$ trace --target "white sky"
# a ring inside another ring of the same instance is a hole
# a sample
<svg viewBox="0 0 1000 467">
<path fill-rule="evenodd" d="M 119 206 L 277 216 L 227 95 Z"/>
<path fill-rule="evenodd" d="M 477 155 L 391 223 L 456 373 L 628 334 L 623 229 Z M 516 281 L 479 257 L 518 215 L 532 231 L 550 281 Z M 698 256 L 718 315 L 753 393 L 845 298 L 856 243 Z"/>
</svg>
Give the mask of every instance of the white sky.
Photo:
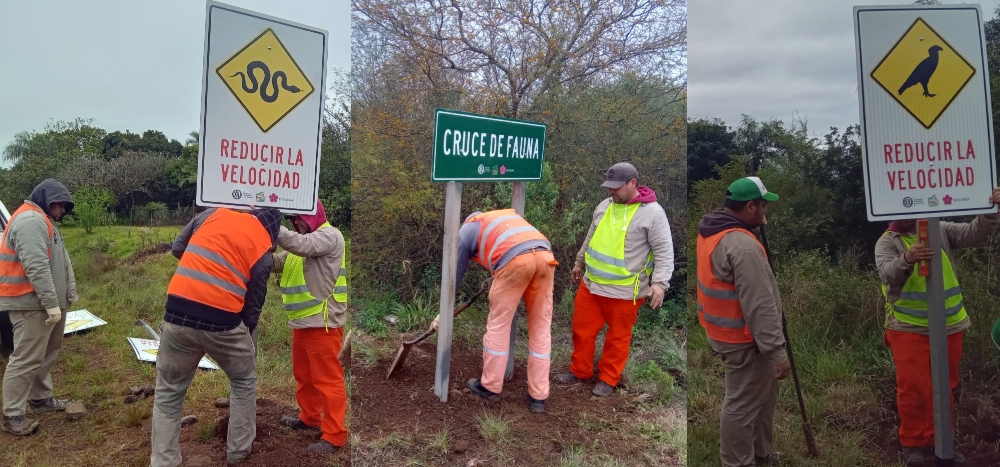
<svg viewBox="0 0 1000 467">
<path fill-rule="evenodd" d="M 41 131 L 47 122 L 60 120 L 71 121 L 77 117 L 94 118 L 93 124 L 110 132 L 128 130 L 137 134 L 150 129 L 162 131 L 169 138 L 184 142 L 190 132 L 198 130 L 204 48 L 206 2 L 202 0 L 165 0 L 147 1 L 101 0 L 77 1 L 33 0 L 0 2 L 0 93 L 0 151 L 21 131 Z M 350 72 L 350 0 L 227 0 L 227 4 L 326 30 L 328 34 L 328 70 Z"/>
<path fill-rule="evenodd" d="M 713 0 L 688 2 L 688 116 L 694 118 L 720 118 L 733 127 L 738 126 L 742 113 L 760 120 L 775 118 L 789 124 L 797 116 L 807 120 L 811 136 L 822 136 L 833 126 L 842 129 L 859 121 L 856 62 L 852 12 L 853 5 L 876 4 L 913 4 L 911 2 L 826 0 Z M 1000 0 L 981 1 L 984 20 L 992 19 Z"/>
</svg>

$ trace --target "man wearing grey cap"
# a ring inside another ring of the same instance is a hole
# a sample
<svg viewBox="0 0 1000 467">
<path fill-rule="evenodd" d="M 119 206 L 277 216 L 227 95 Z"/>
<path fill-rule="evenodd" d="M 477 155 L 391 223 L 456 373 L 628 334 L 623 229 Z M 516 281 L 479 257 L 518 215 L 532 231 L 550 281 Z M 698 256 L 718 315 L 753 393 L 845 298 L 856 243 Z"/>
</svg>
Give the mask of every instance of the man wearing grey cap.
<svg viewBox="0 0 1000 467">
<path fill-rule="evenodd" d="M 598 378 L 592 394 L 602 397 L 609 396 L 618 383 L 628 358 L 633 328 L 640 307 L 648 297 L 651 308 L 660 307 L 674 268 L 673 247 L 669 224 L 664 209 L 656 201 L 656 194 L 648 187 L 638 185 L 638 173 L 634 166 L 622 161 L 608 169 L 602 187 L 608 190 L 610 197 L 599 204 L 594 213 L 592 223 L 585 240 L 577 255 L 571 278 L 581 284 L 575 297 L 572 329 L 573 351 L 570 372 L 556 375 L 554 379 L 557 383 L 573 383 L 593 380 L 597 334 L 604 326 L 608 326 L 601 358 L 598 364 Z"/>
</svg>

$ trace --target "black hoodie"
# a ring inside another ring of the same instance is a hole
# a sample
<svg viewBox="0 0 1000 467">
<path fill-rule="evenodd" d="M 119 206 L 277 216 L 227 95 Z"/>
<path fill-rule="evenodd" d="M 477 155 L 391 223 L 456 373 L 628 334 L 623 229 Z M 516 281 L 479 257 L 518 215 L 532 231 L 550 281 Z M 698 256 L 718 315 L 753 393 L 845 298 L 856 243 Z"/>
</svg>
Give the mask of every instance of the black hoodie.
<svg viewBox="0 0 1000 467">
<path fill-rule="evenodd" d="M 29 198 L 29 200 L 41 208 L 51 217 L 49 210 L 50 203 L 61 202 L 65 203 L 66 213 L 70 213 L 75 208 L 69 191 L 63 184 L 53 179 L 45 179 L 34 188 Z"/>
<path fill-rule="evenodd" d="M 739 228 L 754 232 L 754 230 L 749 227 L 738 218 L 725 212 L 724 208 L 719 208 L 704 216 L 698 223 L 698 234 L 706 238 L 728 229 Z"/>
</svg>

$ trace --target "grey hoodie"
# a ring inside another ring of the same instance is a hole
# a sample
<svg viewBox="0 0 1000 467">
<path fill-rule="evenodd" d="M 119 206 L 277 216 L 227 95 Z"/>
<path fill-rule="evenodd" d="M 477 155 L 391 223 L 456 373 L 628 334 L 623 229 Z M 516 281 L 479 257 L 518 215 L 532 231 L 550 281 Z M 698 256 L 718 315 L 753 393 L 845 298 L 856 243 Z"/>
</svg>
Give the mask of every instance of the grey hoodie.
<svg viewBox="0 0 1000 467">
<path fill-rule="evenodd" d="M 70 308 L 72 302 L 78 301 L 74 271 L 60 232 L 53 218 L 53 239 L 48 239 L 48 229 L 44 217 L 35 211 L 27 211 L 18 215 L 9 225 L 4 238 L 6 246 L 14 250 L 17 257 L 21 262 L 35 292 L 16 297 L 0 297 L 0 310 L 23 311 L 42 310 L 58 307 L 66 311 Z M 34 188 L 29 200 L 24 200 L 48 213 L 49 204 L 56 202 L 66 202 L 66 212 L 70 212 L 74 206 L 69 192 L 64 185 L 54 179 L 46 179 Z M 51 257 L 47 254 L 51 250 Z"/>
</svg>

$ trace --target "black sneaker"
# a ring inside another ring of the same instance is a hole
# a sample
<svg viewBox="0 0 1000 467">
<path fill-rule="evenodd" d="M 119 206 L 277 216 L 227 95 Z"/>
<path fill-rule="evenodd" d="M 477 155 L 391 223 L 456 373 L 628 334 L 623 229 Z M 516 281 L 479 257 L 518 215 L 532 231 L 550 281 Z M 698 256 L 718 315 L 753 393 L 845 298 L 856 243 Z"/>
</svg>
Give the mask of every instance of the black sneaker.
<svg viewBox="0 0 1000 467">
<path fill-rule="evenodd" d="M 311 451 L 321 452 L 328 453 L 334 453 L 338 451 L 340 447 L 332 444 L 325 440 L 321 440 L 317 442 L 310 444 L 307 449 Z"/>
<path fill-rule="evenodd" d="M 14 417 L 3 416 L 3 420 L 2 425 L 4 429 L 14 435 L 21 436 L 25 436 L 31 434 L 37 430 L 40 425 L 38 421 L 28 419 L 24 416 L 12 416 Z"/>
<path fill-rule="evenodd" d="M 544 405 L 546 400 L 538 400 L 531 397 L 529 393 L 525 392 L 525 398 L 528 404 L 529 411 L 533 413 L 544 413 L 545 410 Z"/>
<path fill-rule="evenodd" d="M 501 402 L 501 396 L 488 390 L 484 387 L 482 385 L 479 379 L 469 379 L 467 383 L 467 387 L 474 393 L 487 400 L 493 402 Z"/>
<path fill-rule="evenodd" d="M 65 411 L 70 401 L 65 399 L 57 399 L 53 397 L 39 400 L 29 400 L 29 406 L 32 411 L 36 413 L 40 413 L 56 411 Z"/>
<path fill-rule="evenodd" d="M 296 430 L 304 430 L 317 429 L 317 427 L 310 426 L 303 422 L 300 418 L 296 417 L 287 416 L 283 416 L 278 423 L 281 425 Z"/>
</svg>

